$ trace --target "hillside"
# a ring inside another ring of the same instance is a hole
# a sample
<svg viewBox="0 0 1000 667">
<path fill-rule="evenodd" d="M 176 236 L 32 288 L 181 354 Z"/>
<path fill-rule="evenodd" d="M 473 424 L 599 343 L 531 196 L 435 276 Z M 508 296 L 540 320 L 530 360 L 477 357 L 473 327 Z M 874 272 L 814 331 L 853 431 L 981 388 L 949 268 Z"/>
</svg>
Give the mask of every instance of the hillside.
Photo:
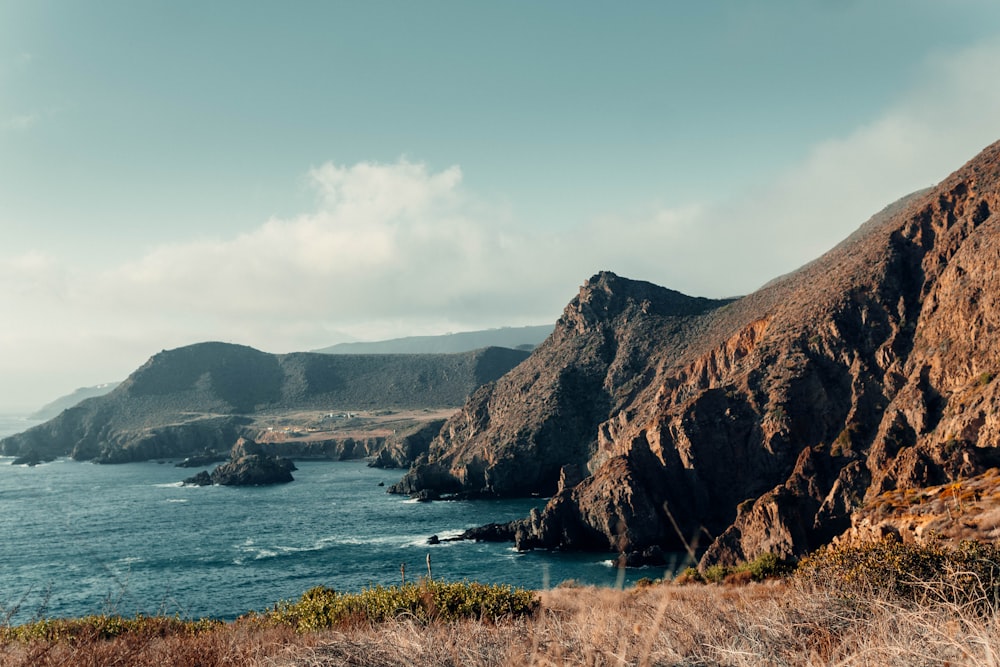
<svg viewBox="0 0 1000 667">
<path fill-rule="evenodd" d="M 637 562 L 694 543 L 704 553 L 703 564 L 740 562 L 767 551 L 789 558 L 809 552 L 849 528 L 856 507 L 888 490 L 933 485 L 983 472 L 997 460 L 1000 350 L 994 339 L 1000 323 L 1000 286 L 995 271 L 1000 242 L 1000 142 L 938 185 L 887 207 L 826 255 L 732 303 L 702 300 L 607 273 L 595 275 L 566 308 L 551 337 L 500 382 L 477 392 L 394 490 L 409 493 L 430 490 L 480 497 L 555 493 L 545 510 L 506 528 L 520 548 L 547 547 L 619 551 Z"/>
<path fill-rule="evenodd" d="M 203 343 L 158 353 L 109 394 L 86 400 L 42 425 L 0 441 L 0 453 L 44 459 L 64 455 L 102 461 L 135 460 L 191 454 L 206 449 L 227 450 L 255 416 L 307 410 L 322 411 L 399 408 L 428 409 L 460 406 L 476 388 L 498 378 L 526 357 L 528 353 L 500 348 L 489 348 L 457 355 L 329 355 L 306 353 L 274 355 L 243 346 L 220 343 Z"/>
<path fill-rule="evenodd" d="M 381 341 L 341 343 L 313 351 L 326 354 L 421 354 L 460 353 L 488 347 L 502 347 L 516 349 L 531 350 L 547 338 L 553 330 L 553 324 L 540 326 L 508 327 L 477 331 L 453 333 L 435 336 L 414 336 Z"/>
</svg>

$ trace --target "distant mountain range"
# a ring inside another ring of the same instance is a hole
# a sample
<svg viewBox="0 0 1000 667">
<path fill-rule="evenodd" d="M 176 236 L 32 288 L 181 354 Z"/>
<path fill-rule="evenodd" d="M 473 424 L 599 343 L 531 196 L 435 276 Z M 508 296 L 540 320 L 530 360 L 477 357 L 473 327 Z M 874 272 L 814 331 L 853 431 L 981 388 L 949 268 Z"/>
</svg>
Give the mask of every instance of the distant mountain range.
<svg viewBox="0 0 1000 667">
<path fill-rule="evenodd" d="M 112 382 L 88 387 L 79 388 L 67 395 L 61 397 L 47 404 L 27 417 L 33 420 L 47 420 L 56 416 L 64 410 L 74 406 L 86 399 L 107 394 L 116 388 L 121 382 Z"/>
<path fill-rule="evenodd" d="M 414 336 L 378 341 L 341 343 L 313 351 L 324 354 L 453 354 L 473 351 L 489 347 L 501 347 L 529 351 L 542 342 L 552 332 L 554 325 L 510 327 L 447 334 L 434 336 Z M 85 399 L 107 394 L 117 387 L 121 382 L 112 382 L 89 387 L 80 388 L 47 404 L 28 417 L 34 420 L 47 420 L 56 416 L 65 409 L 76 405 Z"/>
<path fill-rule="evenodd" d="M 523 351 L 495 347 L 457 354 L 396 354 L 334 355 L 312 353 L 270 354 L 245 346 L 209 341 L 156 354 L 108 394 L 87 399 L 54 418 L 23 433 L 0 440 L 0 453 L 35 461 L 64 456 L 101 462 L 120 462 L 193 455 L 206 448 L 227 450 L 255 415 L 310 411 L 342 411 L 392 408 L 421 409 L 460 407 L 477 388 L 498 378 L 529 356 Z"/>
<path fill-rule="evenodd" d="M 433 353 L 460 353 L 488 347 L 503 347 L 530 351 L 543 342 L 553 332 L 554 324 L 537 326 L 509 327 L 432 336 L 415 336 L 371 342 L 357 342 L 341 343 L 313 351 L 328 354 L 371 354 L 406 353 L 410 354 Z"/>
</svg>

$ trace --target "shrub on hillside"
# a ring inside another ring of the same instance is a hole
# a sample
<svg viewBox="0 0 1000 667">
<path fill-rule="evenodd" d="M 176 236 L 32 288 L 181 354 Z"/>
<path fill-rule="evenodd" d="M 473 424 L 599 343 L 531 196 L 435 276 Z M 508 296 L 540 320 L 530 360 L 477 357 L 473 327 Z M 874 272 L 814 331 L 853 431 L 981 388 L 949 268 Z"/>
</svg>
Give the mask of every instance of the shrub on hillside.
<svg viewBox="0 0 1000 667">
<path fill-rule="evenodd" d="M 158 637 L 178 635 L 193 636 L 223 626 L 221 621 L 206 619 L 194 621 L 170 617 L 140 615 L 130 618 L 114 615 L 93 615 L 80 618 L 62 619 L 43 619 L 20 625 L 0 627 L 0 641 L 69 641 L 73 642 L 84 641 L 105 640 L 127 635 L 146 637 Z"/>
<path fill-rule="evenodd" d="M 803 559 L 798 566 L 797 577 L 810 583 L 837 588 L 848 595 L 887 594 L 913 600 L 933 599 L 937 601 L 981 605 L 996 609 L 1000 596 L 1000 546 L 974 541 L 964 541 L 953 547 L 938 543 L 919 545 L 887 540 L 856 546 L 828 546 Z"/>
<path fill-rule="evenodd" d="M 675 578 L 675 583 L 685 584 L 698 582 L 705 583 L 747 583 L 751 581 L 762 581 L 769 578 L 784 576 L 791 573 L 794 569 L 792 565 L 771 553 L 764 553 L 754 559 L 732 567 L 718 564 L 707 567 L 703 572 L 691 567 L 687 568 Z"/>
<path fill-rule="evenodd" d="M 501 585 L 487 585 L 474 582 L 440 582 L 424 580 L 418 584 L 386 587 L 376 586 L 356 594 L 340 593 L 332 589 L 320 586 L 309 590 L 296 602 L 282 602 L 261 617 L 263 621 L 288 625 L 301 632 L 331 627 L 345 623 L 360 622 L 377 623 L 404 616 L 427 622 L 436 620 L 447 621 L 462 619 L 486 620 L 492 622 L 505 618 L 532 614 L 539 604 L 533 592 Z"/>
</svg>

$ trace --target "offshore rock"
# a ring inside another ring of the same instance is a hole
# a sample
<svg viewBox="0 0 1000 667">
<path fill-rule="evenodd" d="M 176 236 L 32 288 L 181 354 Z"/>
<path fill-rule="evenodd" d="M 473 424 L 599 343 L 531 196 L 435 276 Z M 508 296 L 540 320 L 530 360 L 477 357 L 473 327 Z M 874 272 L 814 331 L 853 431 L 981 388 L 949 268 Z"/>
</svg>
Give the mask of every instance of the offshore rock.
<svg viewBox="0 0 1000 667">
<path fill-rule="evenodd" d="M 182 483 L 187 486 L 208 486 L 213 484 L 211 475 L 206 471 L 202 471 L 197 474 L 184 480 Z"/>
<path fill-rule="evenodd" d="M 290 473 L 296 469 L 292 461 L 279 457 L 268 456 L 259 454 L 248 454 L 235 459 L 216 468 L 211 474 L 211 479 L 214 484 L 233 486 L 254 486 L 287 483 L 295 480 Z"/>
</svg>

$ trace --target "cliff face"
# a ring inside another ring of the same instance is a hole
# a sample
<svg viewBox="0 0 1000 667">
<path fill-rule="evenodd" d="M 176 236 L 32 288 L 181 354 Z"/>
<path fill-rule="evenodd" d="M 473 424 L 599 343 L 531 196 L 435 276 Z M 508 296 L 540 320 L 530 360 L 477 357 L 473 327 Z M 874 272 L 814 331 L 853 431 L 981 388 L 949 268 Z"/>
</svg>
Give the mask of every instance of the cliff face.
<svg viewBox="0 0 1000 667">
<path fill-rule="evenodd" d="M 424 461 L 396 489 L 405 492 L 433 486 L 445 491 L 511 495 L 555 493 L 545 509 L 514 526 L 518 545 L 640 552 L 654 546 L 674 551 L 691 542 L 706 550 L 702 563 L 740 561 L 768 551 L 787 557 L 802 555 L 849 528 L 853 512 L 866 500 L 892 489 L 933 485 L 982 472 L 996 461 L 1000 434 L 1000 347 L 995 340 L 1000 327 L 1000 215 L 1000 144 L 995 144 L 939 185 L 889 206 L 825 256 L 731 304 L 699 300 L 604 273 L 592 278 L 566 310 L 552 335 L 526 362 L 492 386 L 479 391 L 445 427 Z M 561 467 L 568 464 L 585 478 L 558 480 Z"/>
<path fill-rule="evenodd" d="M 69 455 L 76 459 L 112 463 L 185 456 L 212 450 L 227 450 L 240 435 L 251 433 L 252 415 L 312 410 L 383 408 L 434 408 L 460 406 L 478 386 L 496 379 L 528 356 L 526 352 L 492 347 L 464 354 L 408 355 L 329 355 L 305 353 L 274 355 L 243 346 L 220 343 L 203 343 L 156 354 L 109 394 L 86 400 L 45 423 L 0 441 L 0 453 L 37 460 Z M 382 442 L 340 441 L 314 445 L 306 455 L 373 455 Z"/>
<path fill-rule="evenodd" d="M 503 496 L 555 493 L 563 465 L 571 464 L 583 469 L 598 451 L 598 426 L 629 403 L 648 379 L 649 360 L 669 349 L 674 352 L 688 344 L 706 312 L 727 302 L 689 297 L 648 283 L 626 280 L 609 273 L 598 274 L 566 308 L 550 337 L 534 351 L 530 358 L 498 381 L 479 388 L 459 414 L 447 421 L 426 455 L 391 491 L 414 494 L 426 489 L 470 495 Z"/>
</svg>

